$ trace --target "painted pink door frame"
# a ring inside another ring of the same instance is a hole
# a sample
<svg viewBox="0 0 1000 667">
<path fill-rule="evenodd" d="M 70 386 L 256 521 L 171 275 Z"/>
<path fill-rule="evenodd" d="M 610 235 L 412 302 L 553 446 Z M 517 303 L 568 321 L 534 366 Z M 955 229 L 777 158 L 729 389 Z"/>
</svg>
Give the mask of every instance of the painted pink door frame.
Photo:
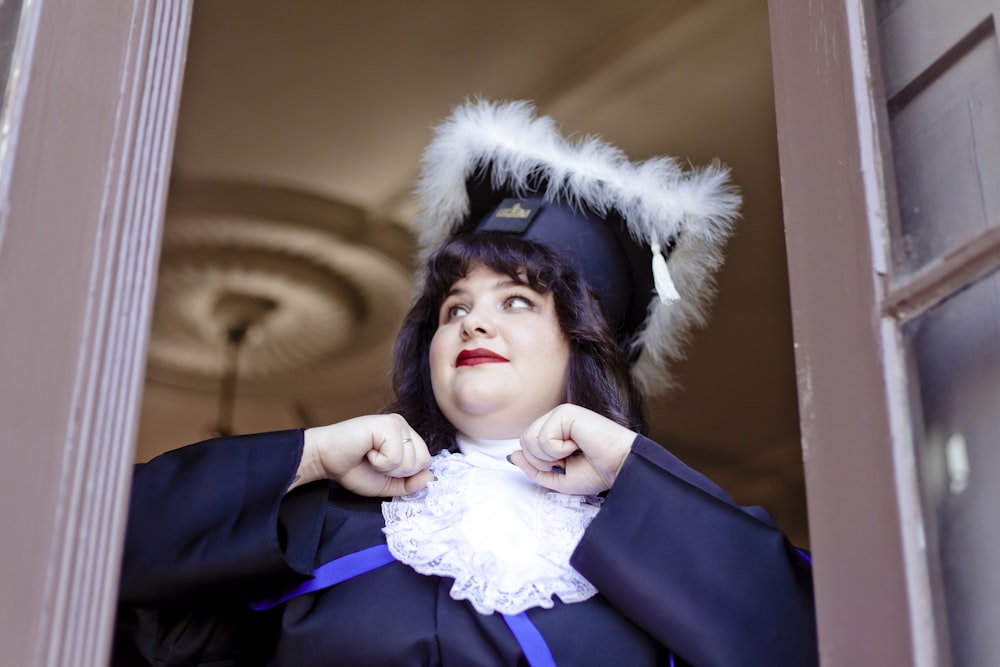
<svg viewBox="0 0 1000 667">
<path fill-rule="evenodd" d="M 8 99 L 0 191 L 0 531 L 4 535 L 0 635 L 6 665 L 99 665 L 107 662 L 114 611 L 122 531 L 141 390 L 160 239 L 192 0 L 36 0 L 24 6 L 14 59 L 15 73 Z"/>
</svg>

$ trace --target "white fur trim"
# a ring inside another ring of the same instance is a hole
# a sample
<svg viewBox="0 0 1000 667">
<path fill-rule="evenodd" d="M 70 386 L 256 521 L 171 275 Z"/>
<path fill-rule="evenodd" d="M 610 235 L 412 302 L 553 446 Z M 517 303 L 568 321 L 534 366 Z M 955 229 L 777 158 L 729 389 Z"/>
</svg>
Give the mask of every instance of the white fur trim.
<svg viewBox="0 0 1000 667">
<path fill-rule="evenodd" d="M 573 204 L 584 203 L 598 214 L 617 209 L 633 237 L 648 246 L 652 239 L 664 240 L 681 234 L 669 259 L 670 273 L 681 299 L 664 304 L 652 294 L 646 325 L 634 343 L 641 351 L 632 373 L 646 395 L 661 393 L 673 384 L 666 366 L 683 357 L 683 348 L 693 327 L 704 325 L 714 289 L 713 275 L 722 263 L 722 250 L 738 214 L 741 198 L 729 181 L 729 170 L 716 162 L 702 168 L 684 172 L 673 158 L 657 157 L 641 162 L 630 162 L 622 151 L 593 136 L 571 142 L 562 136 L 551 117 L 536 116 L 532 104 L 521 101 L 496 103 L 477 99 L 459 107 L 437 128 L 435 138 L 425 151 L 417 191 L 421 210 L 417 220 L 421 264 L 459 227 L 470 210 L 466 181 L 479 167 L 491 164 L 494 179 L 517 190 L 526 188 L 530 177 L 544 175 L 548 187 L 542 196 Z"/>
</svg>

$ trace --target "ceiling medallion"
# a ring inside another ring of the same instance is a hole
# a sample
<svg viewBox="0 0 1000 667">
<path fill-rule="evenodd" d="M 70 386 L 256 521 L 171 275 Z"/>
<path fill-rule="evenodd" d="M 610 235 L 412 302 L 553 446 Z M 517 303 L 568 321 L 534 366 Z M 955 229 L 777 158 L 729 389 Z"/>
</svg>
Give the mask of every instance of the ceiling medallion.
<svg viewBox="0 0 1000 667">
<path fill-rule="evenodd" d="M 216 392 L 227 371 L 227 348 L 239 336 L 239 393 L 262 395 L 298 395 L 349 382 L 361 359 L 380 367 L 371 371 L 383 376 L 394 338 L 410 298 L 412 237 L 398 226 L 367 222 L 359 210 L 303 193 L 243 184 L 179 183 L 172 186 L 165 227 L 147 368 L 147 379 L 187 389 Z"/>
</svg>

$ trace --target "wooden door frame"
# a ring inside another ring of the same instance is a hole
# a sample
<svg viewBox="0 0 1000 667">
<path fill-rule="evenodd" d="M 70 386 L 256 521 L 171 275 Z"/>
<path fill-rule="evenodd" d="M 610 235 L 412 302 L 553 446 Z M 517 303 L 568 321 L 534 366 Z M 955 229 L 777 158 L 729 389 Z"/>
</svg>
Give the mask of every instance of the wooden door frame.
<svg viewBox="0 0 1000 667">
<path fill-rule="evenodd" d="M 938 656 L 908 407 L 905 364 L 899 328 L 886 297 L 889 292 L 887 234 L 893 178 L 873 4 L 871 0 L 769 0 L 779 151 L 811 542 L 815 553 L 815 580 L 822 665 L 935 665 Z"/>
<path fill-rule="evenodd" d="M 34 0 L 25 6 L 15 59 L 22 69 L 10 94 L 10 139 L 0 165 L 0 430 L 0 531 L 5 537 L 0 641 L 9 664 L 52 665 L 105 664 L 108 656 L 123 525 L 179 95 L 193 0 Z M 885 216 L 880 125 L 873 99 L 879 94 L 869 4 L 861 0 L 769 0 L 784 202 L 803 437 L 823 665 L 922 664 L 919 639 L 925 619 L 919 554 L 912 529 L 901 530 L 915 515 L 913 470 L 904 446 L 906 419 L 890 408 L 900 400 L 892 353 L 894 336 L 881 316 L 885 255 L 881 239 L 869 233 L 869 219 Z"/>
<path fill-rule="evenodd" d="M 193 0 L 35 0 L 24 4 L 13 64 L 17 68 L 8 97 L 6 144 L 0 169 L 0 424 L 0 534 L 4 535 L 3 595 L 0 602 L 0 642 L 8 665 L 106 665 L 114 614 L 124 516 L 143 380 L 146 348 L 182 74 Z"/>
</svg>

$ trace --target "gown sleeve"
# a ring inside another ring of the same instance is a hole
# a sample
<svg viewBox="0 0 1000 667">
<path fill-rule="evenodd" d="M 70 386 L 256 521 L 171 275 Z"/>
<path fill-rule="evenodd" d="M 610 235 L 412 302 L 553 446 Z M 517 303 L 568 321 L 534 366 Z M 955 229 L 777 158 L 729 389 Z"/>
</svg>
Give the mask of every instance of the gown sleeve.
<svg viewBox="0 0 1000 667">
<path fill-rule="evenodd" d="M 572 565 L 624 614 L 688 662 L 699 667 L 770 666 L 805 667 L 818 664 L 811 567 L 806 559 L 792 547 L 762 509 L 737 507 L 721 489 L 646 437 L 639 436 L 600 512 L 589 527 L 571 559 Z"/>
<path fill-rule="evenodd" d="M 268 643 L 276 637 L 278 617 L 249 611 L 248 600 L 267 597 L 305 579 L 313 571 L 330 487 L 325 483 L 306 484 L 287 494 L 302 455 L 303 437 L 300 429 L 210 440 L 172 451 L 135 467 L 122 562 L 119 596 L 120 603 L 114 664 L 142 664 L 126 656 L 137 654 L 150 664 L 164 665 L 231 664 L 255 664 L 245 656 L 248 650 L 266 656 Z"/>
</svg>

